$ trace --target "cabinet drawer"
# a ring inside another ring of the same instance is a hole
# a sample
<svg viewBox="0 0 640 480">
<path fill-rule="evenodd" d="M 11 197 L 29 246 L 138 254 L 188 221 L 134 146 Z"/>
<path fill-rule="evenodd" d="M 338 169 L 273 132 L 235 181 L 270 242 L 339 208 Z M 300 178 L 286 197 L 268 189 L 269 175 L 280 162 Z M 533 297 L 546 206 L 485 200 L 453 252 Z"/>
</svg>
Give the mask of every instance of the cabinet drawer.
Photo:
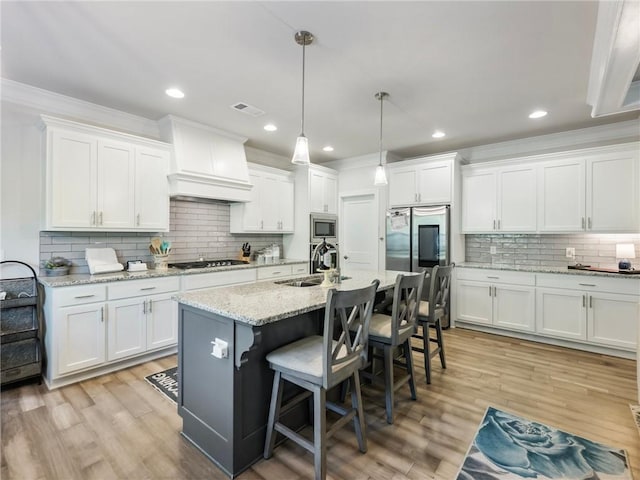
<svg viewBox="0 0 640 480">
<path fill-rule="evenodd" d="M 461 280 L 482 281 L 498 284 L 503 283 L 535 286 L 535 274 L 523 272 L 496 270 L 465 268 L 460 268 L 456 268 L 457 279 Z"/>
<path fill-rule="evenodd" d="M 262 267 L 257 269 L 257 280 L 264 280 L 272 278 L 276 278 L 286 276 L 290 276 L 292 273 L 292 269 L 290 265 L 275 265 L 277 266 L 266 267 Z"/>
<path fill-rule="evenodd" d="M 595 291 L 635 295 L 640 295 L 640 279 L 634 278 L 622 278 L 600 277 L 589 275 L 583 275 L 541 274 L 537 276 L 537 285 L 541 287 L 555 288 L 574 289 L 586 291 Z"/>
<path fill-rule="evenodd" d="M 306 275 L 310 272 L 309 271 L 308 267 L 310 266 L 306 263 L 303 264 L 297 264 L 291 265 L 291 271 L 292 275 Z"/>
<path fill-rule="evenodd" d="M 156 278 L 117 282 L 108 286 L 108 296 L 110 300 L 157 294 L 178 291 L 180 282 L 179 277 Z"/>
<path fill-rule="evenodd" d="M 183 290 L 185 291 L 223 286 L 235 284 L 255 282 L 256 278 L 256 268 L 247 269 L 188 275 L 183 276 L 182 281 Z"/>
<path fill-rule="evenodd" d="M 90 285 L 92 286 L 70 287 L 53 289 L 53 294 L 58 306 L 79 305 L 89 303 L 105 301 L 107 297 L 106 294 L 106 285 Z"/>
</svg>

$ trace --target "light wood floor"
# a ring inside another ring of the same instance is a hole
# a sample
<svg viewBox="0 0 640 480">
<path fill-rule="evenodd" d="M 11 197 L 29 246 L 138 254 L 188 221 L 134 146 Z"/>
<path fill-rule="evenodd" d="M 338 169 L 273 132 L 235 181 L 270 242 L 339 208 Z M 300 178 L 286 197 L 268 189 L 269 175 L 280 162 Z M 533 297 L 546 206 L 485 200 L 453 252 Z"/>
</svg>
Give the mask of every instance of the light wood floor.
<svg viewBox="0 0 640 480">
<path fill-rule="evenodd" d="M 635 362 L 459 329 L 445 331 L 448 367 L 444 372 L 436 365 L 432 386 L 425 385 L 421 354 L 414 354 L 419 377 L 418 402 L 410 401 L 407 387 L 399 391 L 396 424 L 386 425 L 382 399 L 365 388 L 369 449 L 367 455 L 359 454 L 353 428 L 345 427 L 330 440 L 328 455 L 329 478 L 349 480 L 368 479 L 453 479 L 487 406 L 491 405 L 628 451 L 635 479 L 640 480 L 640 439 L 629 410 L 628 403 L 636 403 Z M 49 392 L 44 386 L 32 385 L 4 391 L 1 400 L 2 440 L 1 476 L 2 480 L 51 479 L 221 479 L 226 477 L 198 451 L 180 436 L 181 422 L 174 405 L 148 385 L 143 376 L 176 365 L 175 356 L 160 360 Z M 242 480 L 261 479 L 285 480 L 313 478 L 312 455 L 288 442 L 276 448 L 273 459 L 260 461 L 238 478 Z"/>
</svg>

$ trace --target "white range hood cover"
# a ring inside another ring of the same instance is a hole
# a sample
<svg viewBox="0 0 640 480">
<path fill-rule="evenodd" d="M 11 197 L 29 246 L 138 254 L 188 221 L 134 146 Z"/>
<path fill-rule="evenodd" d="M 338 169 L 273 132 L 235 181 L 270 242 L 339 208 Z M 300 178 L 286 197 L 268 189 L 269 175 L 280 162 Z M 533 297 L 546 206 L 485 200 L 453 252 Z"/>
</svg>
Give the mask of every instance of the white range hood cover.
<svg viewBox="0 0 640 480">
<path fill-rule="evenodd" d="M 244 145 L 247 139 L 215 128 L 170 115 L 159 120 L 159 126 L 163 139 L 173 144 L 174 149 L 169 176 L 168 174 L 170 196 L 203 198 L 207 199 L 243 202 L 250 201 L 250 193 L 253 186 L 249 181 L 249 177 Z"/>
</svg>

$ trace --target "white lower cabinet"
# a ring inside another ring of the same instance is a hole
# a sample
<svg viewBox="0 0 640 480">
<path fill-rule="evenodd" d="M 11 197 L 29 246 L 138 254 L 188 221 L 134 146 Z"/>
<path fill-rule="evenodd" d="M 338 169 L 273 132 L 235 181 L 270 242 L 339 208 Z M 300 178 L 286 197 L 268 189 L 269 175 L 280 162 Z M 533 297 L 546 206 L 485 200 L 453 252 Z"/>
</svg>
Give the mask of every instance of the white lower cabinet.
<svg viewBox="0 0 640 480">
<path fill-rule="evenodd" d="M 61 308 L 57 321 L 58 352 L 57 359 L 57 374 L 64 374 L 100 365 L 106 360 L 105 351 L 105 334 L 104 319 L 106 306 L 103 302 L 84 305 L 72 306 Z"/>
<path fill-rule="evenodd" d="M 458 267 L 456 271 L 456 296 L 457 320 L 464 324 L 471 324 L 533 334 L 542 342 L 546 337 L 573 342 L 575 348 L 604 347 L 614 354 L 618 351 L 635 351 L 639 334 L 640 302 L 640 280 L 633 278 L 616 278 L 600 276 L 560 274 L 540 274 Z"/>
<path fill-rule="evenodd" d="M 468 322 L 515 330 L 533 332 L 535 328 L 534 318 L 535 304 L 535 275 L 483 270 L 459 269 L 458 274 L 457 289 L 456 293 L 457 299 L 458 319 Z"/>
<path fill-rule="evenodd" d="M 640 308 L 640 286 L 635 278 L 627 280 L 611 278 L 539 275 L 538 283 L 541 287 L 537 288 L 537 331 L 548 336 L 568 339 L 585 342 L 596 345 L 632 350 L 636 350 L 638 330 L 638 312 Z"/>
</svg>

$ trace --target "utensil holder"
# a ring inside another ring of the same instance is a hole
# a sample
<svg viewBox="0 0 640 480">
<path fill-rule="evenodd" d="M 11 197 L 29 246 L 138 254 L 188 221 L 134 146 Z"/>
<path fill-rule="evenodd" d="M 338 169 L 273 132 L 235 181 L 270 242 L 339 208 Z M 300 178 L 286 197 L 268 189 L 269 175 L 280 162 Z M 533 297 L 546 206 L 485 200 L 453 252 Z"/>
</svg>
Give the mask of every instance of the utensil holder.
<svg viewBox="0 0 640 480">
<path fill-rule="evenodd" d="M 167 270 L 168 268 L 168 262 L 169 254 L 155 254 L 153 255 L 154 259 L 154 269 L 157 270 Z"/>
</svg>

